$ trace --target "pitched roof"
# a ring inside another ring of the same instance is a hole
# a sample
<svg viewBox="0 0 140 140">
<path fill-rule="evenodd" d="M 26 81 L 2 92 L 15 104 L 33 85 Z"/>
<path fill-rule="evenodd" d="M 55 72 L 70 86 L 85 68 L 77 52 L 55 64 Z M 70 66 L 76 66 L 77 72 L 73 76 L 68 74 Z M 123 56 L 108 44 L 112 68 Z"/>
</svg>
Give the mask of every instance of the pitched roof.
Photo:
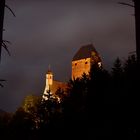
<svg viewBox="0 0 140 140">
<path fill-rule="evenodd" d="M 82 46 L 77 52 L 74 56 L 72 61 L 83 59 L 87 58 L 91 58 L 92 56 L 92 52 L 96 52 L 94 53 L 98 54 L 93 45 L 94 44 L 88 44 L 83 46 Z"/>
<path fill-rule="evenodd" d="M 51 70 L 49 70 L 48 69 L 47 74 L 53 74 Z"/>
</svg>

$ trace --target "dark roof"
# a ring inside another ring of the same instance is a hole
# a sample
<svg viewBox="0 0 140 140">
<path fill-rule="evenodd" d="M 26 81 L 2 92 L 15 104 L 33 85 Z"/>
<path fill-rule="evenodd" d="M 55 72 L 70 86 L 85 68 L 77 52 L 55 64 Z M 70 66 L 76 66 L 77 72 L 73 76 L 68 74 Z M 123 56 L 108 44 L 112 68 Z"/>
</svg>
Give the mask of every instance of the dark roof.
<svg viewBox="0 0 140 140">
<path fill-rule="evenodd" d="M 92 54 L 92 52 L 95 52 L 97 55 L 97 52 L 94 47 L 93 44 L 89 44 L 82 46 L 74 56 L 72 61 L 83 59 L 87 58 L 91 58 Z"/>
<path fill-rule="evenodd" d="M 53 74 L 51 70 L 49 69 L 47 72 L 47 74 Z"/>
</svg>

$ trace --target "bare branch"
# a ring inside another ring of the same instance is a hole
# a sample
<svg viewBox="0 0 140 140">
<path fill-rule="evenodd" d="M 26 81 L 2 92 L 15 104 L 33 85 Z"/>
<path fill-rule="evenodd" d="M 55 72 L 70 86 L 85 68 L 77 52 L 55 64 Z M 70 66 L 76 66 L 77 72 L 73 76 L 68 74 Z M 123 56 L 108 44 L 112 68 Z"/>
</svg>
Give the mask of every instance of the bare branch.
<svg viewBox="0 0 140 140">
<path fill-rule="evenodd" d="M 134 5 L 127 3 L 122 2 L 118 2 L 118 4 L 124 5 L 132 7 L 136 7 Z"/>
<path fill-rule="evenodd" d="M 0 87 L 5 87 L 1 84 L 0 82 Z"/>
<path fill-rule="evenodd" d="M 7 80 L 1 79 L 0 80 L 2 82 Z"/>
<path fill-rule="evenodd" d="M 12 16 L 16 17 L 14 13 L 11 8 L 7 5 L 4 6 L 9 10 L 10 10 L 10 12 L 14 15 Z"/>
<path fill-rule="evenodd" d="M 4 40 L 2 41 L 5 43 L 12 44 L 10 41 Z"/>
<path fill-rule="evenodd" d="M 2 47 L 5 49 L 9 56 L 11 55 L 8 49 L 8 47 L 3 41 L 2 43 Z"/>
<path fill-rule="evenodd" d="M 7 80 L 0 79 L 0 82 L 2 82 Z M 1 83 L 0 83 L 0 87 L 4 87 Z"/>
</svg>

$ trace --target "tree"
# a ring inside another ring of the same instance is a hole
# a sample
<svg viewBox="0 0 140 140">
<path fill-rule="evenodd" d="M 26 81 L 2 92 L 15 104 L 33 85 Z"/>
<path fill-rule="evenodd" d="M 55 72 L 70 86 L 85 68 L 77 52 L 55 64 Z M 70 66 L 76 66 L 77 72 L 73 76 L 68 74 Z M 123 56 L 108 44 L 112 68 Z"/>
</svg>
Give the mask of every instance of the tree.
<svg viewBox="0 0 140 140">
<path fill-rule="evenodd" d="M 136 35 L 136 50 L 137 56 L 138 64 L 140 64 L 140 1 L 138 0 L 132 0 L 134 1 L 135 13 L 135 21 Z"/>
<path fill-rule="evenodd" d="M 116 98 L 119 102 L 120 98 L 120 95 L 122 95 L 123 91 L 122 91 L 124 84 L 123 67 L 123 65 L 120 59 L 118 58 L 117 58 L 114 63 L 111 74 L 112 74 L 112 84 L 113 88 L 117 88 L 114 90 L 114 96 L 115 94 L 114 99 Z"/>
<path fill-rule="evenodd" d="M 11 43 L 9 41 L 3 40 L 3 34 L 4 28 L 3 30 L 4 22 L 4 17 L 5 11 L 5 7 L 8 8 L 13 15 L 14 16 L 16 15 L 14 13 L 8 5 L 6 5 L 6 1 L 4 0 L 0 0 L 0 60 L 1 62 L 1 57 L 2 47 L 6 50 L 9 55 L 10 55 L 10 53 L 8 49 L 7 43 Z"/>
<path fill-rule="evenodd" d="M 5 7 L 9 9 L 14 16 L 15 16 L 15 15 L 11 9 L 10 7 L 5 4 L 6 3 L 5 0 L 0 0 L 0 62 L 1 60 L 2 47 L 3 48 L 6 50 L 9 55 L 10 55 L 10 53 L 8 49 L 7 43 L 10 44 L 10 42 L 6 40 L 3 40 L 3 31 L 4 31 L 3 27 L 4 23 L 4 19 Z M 6 80 L 0 79 L 0 82 L 2 82 Z M 0 87 L 3 87 L 3 84 L 0 83 Z"/>
<path fill-rule="evenodd" d="M 58 88 L 56 91 L 54 96 L 55 96 L 56 99 L 57 97 L 58 102 L 62 102 L 66 95 L 64 90 L 62 88 Z"/>
<path fill-rule="evenodd" d="M 118 57 L 114 63 L 114 67 L 112 69 L 112 73 L 114 77 L 120 77 L 122 74 L 123 70 L 121 61 Z"/>
<path fill-rule="evenodd" d="M 34 129 L 35 123 L 34 125 L 34 120 L 32 119 L 32 115 L 27 112 L 26 113 L 22 107 L 19 107 L 15 113 L 14 113 L 12 118 L 10 122 L 10 135 L 12 139 L 19 139 L 23 140 L 25 139 L 29 139 L 29 138 L 32 133 Z"/>
<path fill-rule="evenodd" d="M 0 60 L 1 58 L 2 45 L 3 41 L 3 28 L 4 18 L 5 4 L 5 0 L 0 0 Z"/>
<path fill-rule="evenodd" d="M 0 136 L 1 138 L 8 139 L 9 137 L 9 131 L 10 133 L 9 128 L 9 124 L 11 120 L 12 116 L 12 114 L 10 113 L 8 113 L 4 111 L 0 110 Z"/>
<path fill-rule="evenodd" d="M 118 3 L 132 7 L 134 7 L 135 22 L 136 36 L 136 51 L 138 64 L 140 64 L 140 1 L 138 0 L 132 0 L 134 3 L 134 5 L 128 3 L 120 2 Z"/>
<path fill-rule="evenodd" d="M 3 37 L 3 27 L 4 15 L 5 1 L 6 0 L 0 0 L 0 62 L 1 60 L 1 53 L 2 49 Z M 0 86 L 2 87 L 4 86 L 0 83 Z M 1 79 L 0 79 L 0 82 L 4 81 Z"/>
</svg>

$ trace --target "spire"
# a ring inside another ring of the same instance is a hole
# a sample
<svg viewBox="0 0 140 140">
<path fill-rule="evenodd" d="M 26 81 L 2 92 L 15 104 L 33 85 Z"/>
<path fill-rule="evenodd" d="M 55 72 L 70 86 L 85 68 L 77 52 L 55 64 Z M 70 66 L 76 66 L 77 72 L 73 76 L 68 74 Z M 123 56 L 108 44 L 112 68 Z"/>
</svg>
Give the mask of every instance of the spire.
<svg viewBox="0 0 140 140">
<path fill-rule="evenodd" d="M 49 63 L 48 68 L 48 70 L 51 70 L 51 65 Z"/>
<path fill-rule="evenodd" d="M 48 69 L 47 74 L 52 74 L 51 67 L 50 63 L 48 66 Z"/>
</svg>

